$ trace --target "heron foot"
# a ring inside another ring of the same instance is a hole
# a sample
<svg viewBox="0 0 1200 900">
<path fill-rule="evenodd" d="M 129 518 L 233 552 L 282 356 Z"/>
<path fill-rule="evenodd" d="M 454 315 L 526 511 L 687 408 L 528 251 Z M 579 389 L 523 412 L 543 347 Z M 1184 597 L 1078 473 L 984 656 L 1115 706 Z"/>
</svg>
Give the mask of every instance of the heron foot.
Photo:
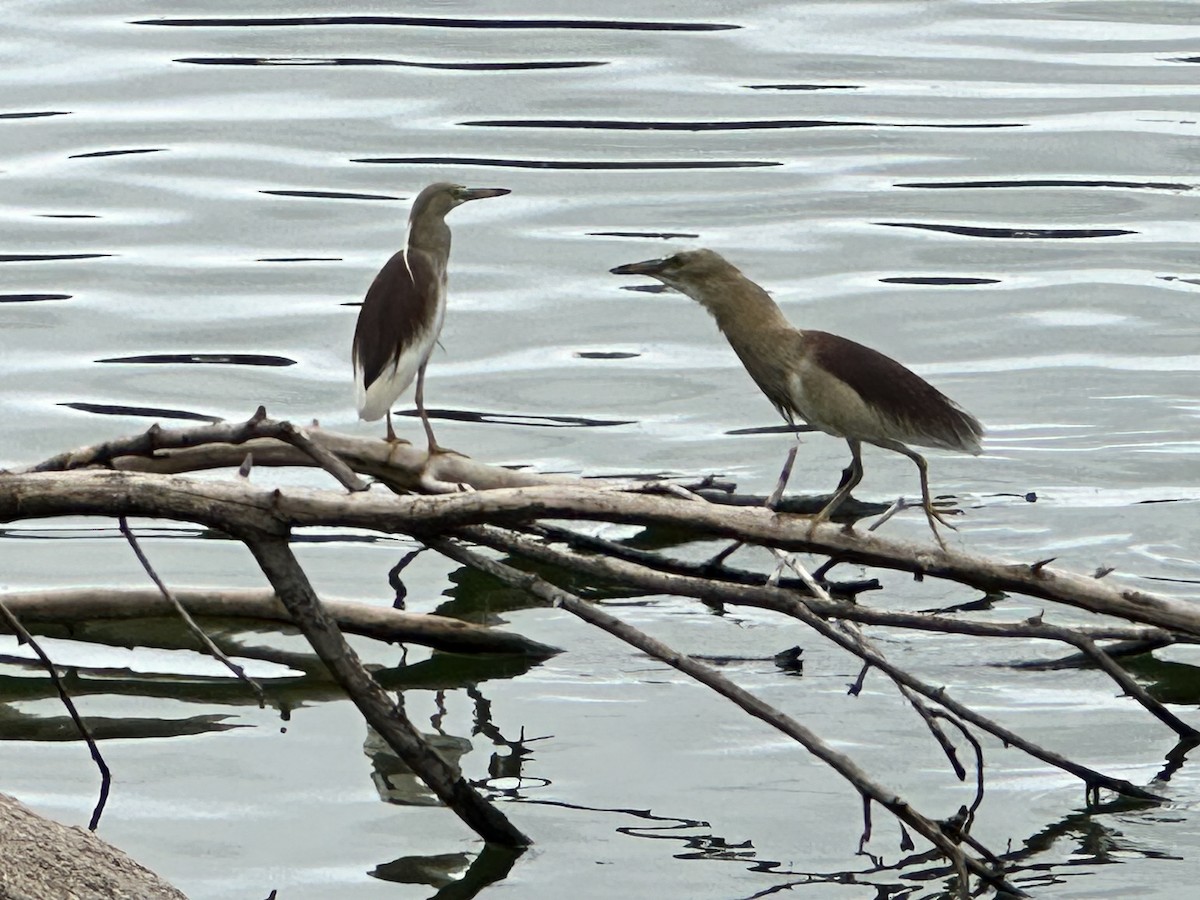
<svg viewBox="0 0 1200 900">
<path fill-rule="evenodd" d="M 427 450 L 428 456 L 432 458 L 434 455 L 451 454 L 467 458 L 469 458 L 466 454 L 450 448 L 443 447 L 435 442 L 430 442 Z"/>
</svg>

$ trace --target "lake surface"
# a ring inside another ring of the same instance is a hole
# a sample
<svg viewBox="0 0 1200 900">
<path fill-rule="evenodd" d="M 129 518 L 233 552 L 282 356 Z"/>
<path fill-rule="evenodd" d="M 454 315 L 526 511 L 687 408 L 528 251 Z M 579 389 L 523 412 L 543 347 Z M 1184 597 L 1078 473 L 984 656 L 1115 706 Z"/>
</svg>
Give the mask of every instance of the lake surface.
<svg viewBox="0 0 1200 900">
<path fill-rule="evenodd" d="M 702 308 L 606 273 L 612 266 L 703 245 L 718 250 L 772 292 L 794 323 L 850 336 L 904 361 L 981 418 L 990 432 L 981 458 L 930 454 L 933 486 L 967 508 L 954 541 L 974 552 L 1091 571 L 1104 565 L 1138 587 L 1191 598 L 1200 579 L 1200 218 L 1196 214 L 1200 128 L 1200 9 L 1194 2 L 1012 1 L 474 3 L 229 5 L 190 3 L 9 2 L 0 40 L 0 266 L 0 467 L 193 417 L 246 418 L 261 402 L 273 416 L 371 436 L 383 426 L 355 420 L 348 356 L 357 304 L 378 267 L 402 244 L 410 198 L 433 180 L 511 188 L 512 195 L 455 211 L 449 317 L 426 384 L 429 407 L 491 416 L 492 422 L 435 421 L 441 442 L 492 462 L 587 473 L 723 473 L 749 492 L 769 491 L 791 437 L 729 434 L 777 422 Z M 534 608 L 426 552 L 406 572 L 409 608 L 496 619 L 568 652 L 515 678 L 414 651 L 394 674 L 415 722 L 458 747 L 465 772 L 508 800 L 503 810 L 538 843 L 481 897 L 935 897 L 942 884 L 858 858 L 859 798 L 800 749 L 685 679 L 561 613 Z M 85 714 L 117 723 L 103 749 L 117 781 L 100 833 L 198 898 L 430 898 L 443 882 L 414 868 L 461 874 L 481 848 L 451 814 L 390 794 L 357 712 L 318 679 L 297 683 L 289 716 L 261 710 L 194 656 L 51 643 L 62 663 L 120 668 L 79 699 Z M 1192 889 L 1200 842 L 1200 776 L 1186 763 L 1154 787 L 1172 802 L 1148 809 L 1115 804 L 1086 815 L 1081 784 L 987 742 L 988 795 L 974 834 L 993 849 L 1027 849 L 1025 882 L 1040 898 L 1179 897 Z M 809 724 L 930 814 L 950 816 L 973 792 L 953 782 L 925 729 L 878 676 L 857 699 L 844 695 L 859 666 L 795 625 L 753 610 L 722 616 L 679 598 L 648 598 L 614 612 L 686 652 L 751 657 L 726 673 Z M 893 659 L 1033 739 L 1114 775 L 1146 784 L 1161 771 L 1174 739 L 1095 672 L 1020 673 L 990 666 L 1055 653 L 1051 648 L 881 633 Z M 0 787 L 62 821 L 86 823 L 97 780 L 82 746 L 44 733 L 63 713 L 36 671 L 4 665 Z M 8 588 L 143 584 L 144 576 L 111 522 L 44 522 L 0 532 L 0 581 Z M 258 586 L 263 581 L 245 551 L 192 530 L 145 525 L 145 547 L 171 585 Z M 390 603 L 387 572 L 409 543 L 336 539 L 299 546 L 310 575 L 326 595 Z M 803 444 L 792 487 L 828 492 L 847 460 L 844 441 L 813 434 Z M 890 576 L 870 603 L 921 610 L 976 599 L 961 587 Z M 868 448 L 860 497 L 886 501 L 917 490 L 911 462 Z M 871 848 L 889 867 L 900 857 L 896 825 L 878 813 Z M 1195 720 L 1194 669 L 1158 673 Z M 770 656 L 796 643 L 806 648 L 803 679 L 777 672 Z M 626 423 L 592 427 L 536 427 L 538 415 Z M 357 643 L 371 663 L 399 667 L 400 649 Z M 1017 597 L 994 615 L 1009 621 L 1043 609 Z M 908 512 L 887 528 L 922 539 L 922 517 Z M 298 651 L 300 643 L 250 635 L 246 640 Z M 161 691 L 157 672 L 195 673 Z"/>
</svg>

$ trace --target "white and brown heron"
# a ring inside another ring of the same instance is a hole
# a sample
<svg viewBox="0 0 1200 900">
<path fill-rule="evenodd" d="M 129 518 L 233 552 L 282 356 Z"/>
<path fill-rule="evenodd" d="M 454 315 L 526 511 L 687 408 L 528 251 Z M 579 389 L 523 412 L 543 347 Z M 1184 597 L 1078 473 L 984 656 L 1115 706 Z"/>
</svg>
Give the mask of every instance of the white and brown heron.
<svg viewBox="0 0 1200 900">
<path fill-rule="evenodd" d="M 449 183 L 435 183 L 420 191 L 413 203 L 409 218 L 406 247 L 394 254 L 377 274 L 360 309 L 352 346 L 358 415 L 363 420 L 374 421 L 386 416 L 388 442 L 397 442 L 391 419 L 391 406 L 416 378 L 415 402 L 426 433 L 430 454 L 443 451 L 436 442 L 424 404 L 424 382 L 426 366 L 442 328 L 446 306 L 448 261 L 452 235 L 444 219 L 451 210 L 468 201 L 505 195 L 511 191 L 501 188 L 471 188 Z"/>
<path fill-rule="evenodd" d="M 650 276 L 696 300 L 710 312 L 754 381 L 790 425 L 798 416 L 814 428 L 847 441 L 853 458 L 837 491 L 814 518 L 814 524 L 830 517 L 863 479 L 861 444 L 867 443 L 905 455 L 918 466 L 924 513 L 940 545 L 936 522 L 953 527 L 931 504 L 926 460 L 907 444 L 978 454 L 984 430 L 979 421 L 911 370 L 880 352 L 829 332 L 794 328 L 767 292 L 717 253 L 702 249 L 612 268 L 613 274 Z M 794 446 L 772 499 L 781 495 L 795 450 Z"/>
</svg>

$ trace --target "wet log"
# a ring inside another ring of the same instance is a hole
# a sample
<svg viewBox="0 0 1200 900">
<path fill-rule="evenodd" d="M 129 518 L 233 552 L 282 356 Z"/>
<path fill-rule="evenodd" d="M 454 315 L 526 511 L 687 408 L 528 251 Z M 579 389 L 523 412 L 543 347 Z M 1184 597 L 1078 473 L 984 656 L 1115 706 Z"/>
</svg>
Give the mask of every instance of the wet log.
<svg viewBox="0 0 1200 900">
<path fill-rule="evenodd" d="M 432 614 L 418 614 L 351 601 L 323 599 L 322 604 L 343 632 L 393 643 L 414 643 L 444 652 L 512 654 L 544 660 L 560 650 L 512 632 Z M 157 591 L 148 589 L 77 588 L 0 594 L 7 607 L 34 633 L 42 633 L 48 627 L 98 620 L 126 620 L 173 616 L 172 606 Z M 273 591 L 266 589 L 227 589 L 177 588 L 172 592 L 192 615 L 199 618 L 245 619 L 248 628 L 252 622 L 272 622 L 282 625 L 292 625 L 291 615 Z"/>
</svg>

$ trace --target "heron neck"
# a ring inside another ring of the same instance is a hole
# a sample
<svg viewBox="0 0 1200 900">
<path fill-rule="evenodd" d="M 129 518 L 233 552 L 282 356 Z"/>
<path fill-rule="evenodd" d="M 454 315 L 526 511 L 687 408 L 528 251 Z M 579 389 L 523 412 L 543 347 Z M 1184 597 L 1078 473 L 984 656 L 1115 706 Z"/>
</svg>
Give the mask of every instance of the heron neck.
<svg viewBox="0 0 1200 900">
<path fill-rule="evenodd" d="M 408 247 L 426 252 L 444 263 L 448 258 L 451 245 L 451 231 L 442 217 L 431 218 L 417 217 L 409 222 Z"/>
<path fill-rule="evenodd" d="M 768 335 L 781 329 L 792 330 L 791 325 L 777 304 L 764 289 L 735 271 L 710 280 L 692 295 L 713 315 L 719 328 L 735 347 L 753 345 Z"/>
</svg>

